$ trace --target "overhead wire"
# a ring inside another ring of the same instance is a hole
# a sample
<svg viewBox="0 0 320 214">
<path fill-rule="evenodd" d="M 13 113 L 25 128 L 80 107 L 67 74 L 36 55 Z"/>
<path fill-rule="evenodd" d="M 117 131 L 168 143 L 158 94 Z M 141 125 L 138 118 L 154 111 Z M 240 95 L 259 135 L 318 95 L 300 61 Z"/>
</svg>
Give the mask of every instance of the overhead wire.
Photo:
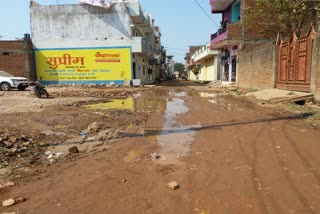
<svg viewBox="0 0 320 214">
<path fill-rule="evenodd" d="M 220 26 L 209 16 L 209 15 L 203 8 L 199 3 L 197 0 L 193 0 L 198 6 L 202 11 L 210 20 L 212 22 L 218 27 Z"/>
</svg>

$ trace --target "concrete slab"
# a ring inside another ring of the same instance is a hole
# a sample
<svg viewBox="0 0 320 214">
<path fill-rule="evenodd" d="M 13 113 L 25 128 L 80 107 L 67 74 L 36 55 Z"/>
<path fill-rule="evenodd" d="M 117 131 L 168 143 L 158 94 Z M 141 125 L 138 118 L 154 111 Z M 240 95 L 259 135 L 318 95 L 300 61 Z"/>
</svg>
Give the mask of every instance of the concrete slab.
<svg viewBox="0 0 320 214">
<path fill-rule="evenodd" d="M 261 90 L 254 92 L 247 93 L 246 96 L 253 96 L 258 100 L 264 101 L 272 103 L 285 102 L 291 101 L 294 102 L 307 100 L 313 98 L 313 94 L 311 93 L 302 92 L 290 91 L 278 89 L 263 89 L 265 90 Z"/>
</svg>

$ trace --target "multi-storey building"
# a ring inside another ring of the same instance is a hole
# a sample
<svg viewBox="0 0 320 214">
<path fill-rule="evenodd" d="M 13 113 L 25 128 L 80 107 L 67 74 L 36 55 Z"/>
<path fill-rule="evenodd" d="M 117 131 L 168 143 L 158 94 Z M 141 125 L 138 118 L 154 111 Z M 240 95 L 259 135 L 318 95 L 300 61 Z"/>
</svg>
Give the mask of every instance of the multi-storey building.
<svg viewBox="0 0 320 214">
<path fill-rule="evenodd" d="M 195 52 L 201 48 L 203 46 L 189 46 L 189 51 L 186 55 L 184 59 L 185 59 L 185 66 L 188 73 L 188 79 L 191 80 L 198 80 L 199 76 L 198 77 L 200 69 L 200 64 L 197 64 L 193 57 L 192 56 Z"/>
<path fill-rule="evenodd" d="M 210 49 L 210 45 L 206 44 L 194 52 L 194 53 L 191 57 L 192 61 L 200 65 L 200 68 L 198 76 L 198 80 L 202 82 L 207 82 L 220 80 L 221 76 L 220 72 L 219 71 L 219 64 L 220 60 L 218 56 L 219 55 L 219 51 Z"/>
<path fill-rule="evenodd" d="M 174 65 L 175 63 L 173 59 L 174 56 L 170 55 L 167 55 L 166 58 L 166 68 L 167 68 L 166 72 L 168 77 L 173 77 L 174 69 Z"/>
<path fill-rule="evenodd" d="M 160 71 L 160 64 L 161 48 L 160 39 L 161 35 L 159 27 L 154 26 L 154 21 L 149 14 L 142 11 L 139 1 L 125 1 L 120 3 L 114 3 L 108 8 L 87 4 L 47 5 L 40 5 L 35 2 L 31 2 L 30 10 L 31 18 L 31 30 L 33 46 L 35 51 L 36 68 L 37 76 L 41 78 L 37 73 L 44 74 L 44 83 L 106 83 L 113 82 L 121 84 L 136 79 L 140 79 L 142 84 L 153 82 Z M 69 64 L 60 69 L 68 79 L 61 77 L 55 61 L 63 62 L 62 65 Z M 43 70 L 55 75 L 55 78 L 48 78 L 46 82 L 46 75 Z M 50 69 L 42 69 L 42 64 L 51 66 Z M 46 57 L 41 63 L 37 63 L 41 58 L 42 54 Z M 70 73 L 68 69 L 69 67 L 75 71 Z M 80 60 L 88 60 L 87 64 Z M 78 77 L 80 71 L 82 76 Z M 97 77 L 93 77 L 89 75 L 96 75 Z M 74 62 L 79 62 L 76 64 L 71 64 Z"/>
<path fill-rule="evenodd" d="M 244 25 L 241 21 L 243 17 L 242 10 L 244 6 L 245 2 L 244 0 L 210 0 L 211 9 L 212 13 L 221 13 L 222 15 L 221 26 L 218 28 L 217 32 L 211 35 L 211 48 L 221 50 L 220 60 L 220 68 L 222 75 L 222 81 L 231 82 L 237 82 L 237 65 L 238 53 L 240 49 L 241 45 L 244 40 L 248 40 L 253 39 L 256 41 L 264 41 L 265 39 L 258 33 L 251 30 L 247 30 Z"/>
</svg>

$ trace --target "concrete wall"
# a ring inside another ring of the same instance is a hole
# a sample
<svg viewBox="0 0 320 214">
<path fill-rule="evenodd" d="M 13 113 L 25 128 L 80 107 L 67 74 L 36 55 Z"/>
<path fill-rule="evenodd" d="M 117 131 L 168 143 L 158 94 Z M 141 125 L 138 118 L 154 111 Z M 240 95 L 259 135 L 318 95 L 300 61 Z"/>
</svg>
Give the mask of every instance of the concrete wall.
<svg viewBox="0 0 320 214">
<path fill-rule="evenodd" d="M 31 32 L 33 40 L 33 46 L 38 49 L 43 48 L 81 48 L 131 46 L 136 58 L 136 78 L 141 80 L 142 84 L 154 81 L 155 74 L 148 75 L 149 61 L 148 57 L 153 57 L 152 49 L 151 45 L 154 40 L 154 33 L 145 34 L 140 28 L 140 33 L 138 37 L 132 33 L 141 27 L 133 26 L 132 18 L 136 18 L 142 17 L 140 24 L 144 25 L 145 15 L 141 14 L 139 2 L 129 3 L 129 10 L 135 9 L 139 12 L 132 17 L 128 13 L 127 9 L 123 3 L 115 4 L 108 9 L 85 4 L 59 5 L 34 5 L 30 7 L 31 21 Z M 148 29 L 153 29 L 152 25 L 148 25 Z M 153 80 L 149 80 L 151 75 Z M 144 66 L 145 72 L 142 71 Z"/>
<path fill-rule="evenodd" d="M 154 72 L 150 75 L 148 74 L 148 70 L 149 66 L 147 58 L 136 55 L 134 61 L 136 64 L 136 78 L 141 80 L 141 83 L 144 84 L 151 83 L 154 79 Z"/>
<path fill-rule="evenodd" d="M 33 58 L 32 45 L 30 40 L 27 44 L 28 55 L 29 71 L 30 72 L 28 75 L 27 69 L 26 62 L 27 64 L 26 57 L 26 45 L 24 41 L 0 41 L 0 70 L 6 71 L 7 72 L 15 76 L 24 77 L 26 77 L 30 79 L 30 80 L 34 80 L 34 62 Z"/>
<path fill-rule="evenodd" d="M 82 40 L 105 40 L 105 39 L 126 37 L 127 38 L 131 37 L 131 31 L 130 27 L 131 19 L 129 15 L 127 14 L 126 9 L 123 4 L 115 4 L 109 9 L 83 4 L 77 5 L 49 5 L 42 6 L 42 5 L 30 7 L 31 21 L 31 27 L 32 37 L 34 42 L 45 40 L 50 40 L 72 38 Z"/>
<path fill-rule="evenodd" d="M 276 65 L 277 59 L 276 45 L 272 41 L 267 43 L 259 44 L 249 43 L 245 43 L 242 48 L 239 52 L 238 59 L 238 69 L 237 86 L 244 88 L 261 89 L 270 88 L 274 88 L 275 84 Z"/>
<path fill-rule="evenodd" d="M 198 62 L 202 65 L 201 70 L 199 74 L 199 81 L 216 81 L 217 79 L 218 70 L 218 66 L 217 57 L 213 56 L 209 56 Z"/>
<path fill-rule="evenodd" d="M 150 52 L 148 44 L 151 44 L 147 37 L 144 41 L 142 37 L 135 37 L 132 33 L 132 20 L 123 4 L 114 4 L 111 8 L 107 9 L 84 4 L 74 4 L 70 5 L 38 5 L 30 7 L 31 21 L 31 31 L 33 43 L 35 48 L 62 48 L 66 47 L 70 48 L 85 47 L 98 47 L 131 46 L 134 53 L 143 53 L 148 51 Z M 139 6 L 139 2 L 130 4 L 133 6 L 135 5 Z"/>
<path fill-rule="evenodd" d="M 189 71 L 188 74 L 188 79 L 192 81 L 196 81 L 198 79 L 197 75 L 196 75 L 191 71 Z"/>
<path fill-rule="evenodd" d="M 35 48 L 63 48 L 67 47 L 71 48 L 84 47 L 98 47 L 121 46 L 132 46 L 132 52 L 143 52 L 143 42 L 141 37 L 131 37 L 132 30 L 130 26 L 131 22 L 131 18 L 127 13 L 125 6 L 122 4 L 115 4 L 109 9 L 84 4 L 74 5 L 39 5 L 30 7 L 31 21 L 31 30 L 33 43 Z"/>
</svg>

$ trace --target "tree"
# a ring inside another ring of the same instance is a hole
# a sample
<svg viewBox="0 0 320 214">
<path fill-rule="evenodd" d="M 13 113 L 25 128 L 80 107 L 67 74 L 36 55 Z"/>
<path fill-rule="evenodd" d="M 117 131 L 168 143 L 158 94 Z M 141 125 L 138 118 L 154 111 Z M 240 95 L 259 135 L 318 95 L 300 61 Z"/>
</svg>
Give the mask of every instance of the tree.
<svg viewBox="0 0 320 214">
<path fill-rule="evenodd" d="M 175 63 L 174 66 L 174 71 L 179 71 L 180 73 L 183 72 L 185 67 L 184 66 L 182 63 Z"/>
<path fill-rule="evenodd" d="M 244 8 L 244 21 L 246 25 L 248 30 L 254 30 L 266 37 L 275 37 L 279 33 L 286 35 L 290 35 L 290 34 L 294 28 L 298 34 L 309 29 L 311 22 L 314 26 L 319 23 L 319 5 L 320 5 L 319 1 L 309 0 L 246 0 L 247 4 Z"/>
</svg>

